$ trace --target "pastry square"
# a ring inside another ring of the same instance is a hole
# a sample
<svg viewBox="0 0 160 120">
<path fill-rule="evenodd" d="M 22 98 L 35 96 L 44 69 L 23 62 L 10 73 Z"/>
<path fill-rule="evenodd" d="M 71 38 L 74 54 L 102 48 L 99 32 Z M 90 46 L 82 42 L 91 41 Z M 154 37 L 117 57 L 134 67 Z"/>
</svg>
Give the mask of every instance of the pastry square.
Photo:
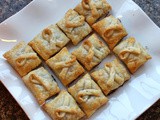
<svg viewBox="0 0 160 120">
<path fill-rule="evenodd" d="M 73 96 L 78 103 L 82 109 L 86 114 L 88 118 L 99 108 L 103 105 L 108 102 L 108 100 L 104 95 L 99 87 L 91 78 L 89 74 L 86 74 L 84 77 L 79 80 L 76 84 L 69 88 L 68 89 L 69 93 Z"/>
<path fill-rule="evenodd" d="M 69 38 L 70 38 L 74 45 L 76 45 L 85 37 L 92 31 L 91 27 L 89 26 L 87 22 L 85 22 L 85 20 L 84 16 L 80 15 L 75 11 L 71 9 L 69 9 L 65 15 L 65 17 L 57 23 L 57 24 Z"/>
<path fill-rule="evenodd" d="M 32 48 L 23 41 L 21 41 L 10 50 L 3 55 L 11 65 L 20 75 L 20 76 L 24 76 L 25 75 L 33 69 L 34 69 L 39 65 L 41 64 L 41 60 L 40 59 L 37 55 L 32 49 Z"/>
<path fill-rule="evenodd" d="M 131 37 L 123 41 L 118 45 L 113 49 L 115 50 L 113 50 L 116 55 L 117 53 L 117 55 L 126 65 L 130 71 L 132 73 L 136 72 L 139 67 L 141 66 L 150 59 L 151 59 L 151 57 L 147 52 L 141 45 L 141 44 L 136 41 L 135 38 Z"/>
<path fill-rule="evenodd" d="M 104 67 L 104 68 L 97 70 L 92 73 L 91 74 L 91 75 L 101 88 L 105 95 L 107 95 L 112 91 L 116 89 L 122 85 L 126 81 L 130 79 L 130 75 L 126 69 L 119 61 L 119 60 L 116 59 L 111 62 L 106 63 Z"/>
<path fill-rule="evenodd" d="M 87 22 L 91 25 L 94 23 L 100 18 L 109 13 L 109 12 L 112 8 L 111 7 L 107 2 L 106 0 L 82 0 L 81 3 L 79 3 L 75 8 L 75 12 L 76 10 L 79 14 L 84 16 Z"/>
<path fill-rule="evenodd" d="M 80 62 L 81 63 L 85 66 L 87 70 L 91 70 L 91 69 L 102 61 L 110 52 L 109 48 L 101 41 L 99 39 L 97 35 L 95 34 L 91 35 L 86 41 L 84 41 L 80 47 L 74 51 L 73 52 L 72 54 L 76 56 L 76 57 Z"/>
<path fill-rule="evenodd" d="M 66 86 L 74 80 L 84 72 L 84 70 L 82 66 L 78 63 L 75 56 L 70 54 L 65 46 L 61 51 L 51 58 L 46 61 L 47 65 L 49 65 L 49 66 L 56 74 L 64 85 Z"/>
<path fill-rule="evenodd" d="M 46 28 L 40 33 L 31 41 L 30 40 L 29 45 L 45 60 L 47 60 L 48 59 L 62 48 L 70 41 L 69 38 L 67 38 L 65 34 L 59 29 L 57 25 L 51 25 Z"/>
<path fill-rule="evenodd" d="M 116 18 L 111 15 L 94 24 L 92 25 L 94 26 L 92 26 L 97 33 L 105 40 L 108 45 L 110 49 L 113 49 L 116 44 L 127 35 L 127 33 L 125 29 L 119 20 L 119 19 Z"/>
<path fill-rule="evenodd" d="M 85 115 L 81 109 L 79 107 L 76 102 L 73 98 L 67 91 L 63 90 L 62 90 L 59 95 L 55 98 L 49 101 L 48 103 L 44 104 L 43 108 L 44 108 L 46 112 L 50 115 L 53 120 L 78 120 L 84 116 Z"/>
<path fill-rule="evenodd" d="M 36 98 L 39 104 L 42 105 L 45 101 L 45 100 L 54 95 L 58 93 L 60 90 L 57 84 L 54 80 L 49 72 L 42 67 L 41 67 L 37 69 L 32 71 L 22 78 L 25 84 L 31 91 Z"/>
</svg>

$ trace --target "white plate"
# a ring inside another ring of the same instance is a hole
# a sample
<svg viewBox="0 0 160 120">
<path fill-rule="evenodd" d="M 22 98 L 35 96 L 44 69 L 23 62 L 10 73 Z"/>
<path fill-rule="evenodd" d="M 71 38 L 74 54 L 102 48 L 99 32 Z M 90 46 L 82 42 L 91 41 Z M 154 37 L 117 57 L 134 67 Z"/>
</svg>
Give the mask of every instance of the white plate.
<svg viewBox="0 0 160 120">
<path fill-rule="evenodd" d="M 120 18 L 122 22 L 127 30 L 129 34 L 128 36 L 134 36 L 143 46 L 147 47 L 149 52 L 153 58 L 138 70 L 127 83 L 109 96 L 110 100 L 108 104 L 104 106 L 95 113 L 90 119 L 97 120 L 127 120 L 134 119 L 142 113 L 157 100 L 160 98 L 160 60 L 160 30 L 146 15 L 133 1 L 129 0 L 107 0 L 112 5 L 113 9 L 112 14 L 117 17 Z M 66 11 L 70 8 L 74 8 L 81 0 L 68 0 L 70 1 L 62 0 L 35 0 L 26 7 L 15 15 L 0 24 L 0 79 L 2 82 L 17 101 L 26 113 L 31 120 L 45 120 L 50 119 L 49 117 L 39 106 L 29 90 L 25 86 L 18 75 L 13 69 L 5 60 L 2 56 L 3 53 L 8 50 L 20 41 L 24 40 L 28 42 L 38 33 L 45 27 L 50 24 L 54 24 L 63 17 Z M 102 62 L 100 66 L 104 64 L 104 62 L 114 58 L 111 56 Z"/>
</svg>

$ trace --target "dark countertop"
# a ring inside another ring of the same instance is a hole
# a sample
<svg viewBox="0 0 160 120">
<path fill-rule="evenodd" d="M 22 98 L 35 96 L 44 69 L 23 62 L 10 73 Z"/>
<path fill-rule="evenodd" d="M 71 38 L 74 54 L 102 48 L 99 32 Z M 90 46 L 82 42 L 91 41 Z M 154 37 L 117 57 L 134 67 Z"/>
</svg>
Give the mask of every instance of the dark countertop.
<svg viewBox="0 0 160 120">
<path fill-rule="evenodd" d="M 0 120 L 28 120 L 28 119 L 24 112 L 17 103 L 0 81 Z M 33 0 L 0 0 L 0 22 L 4 21 L 6 19 L 20 10 L 26 5 Z M 160 0 L 132 0 L 134 1 L 139 5 L 154 22 L 160 27 Z M 140 116 L 137 120 L 160 120 L 160 100 L 158 100 L 155 104 Z"/>
</svg>

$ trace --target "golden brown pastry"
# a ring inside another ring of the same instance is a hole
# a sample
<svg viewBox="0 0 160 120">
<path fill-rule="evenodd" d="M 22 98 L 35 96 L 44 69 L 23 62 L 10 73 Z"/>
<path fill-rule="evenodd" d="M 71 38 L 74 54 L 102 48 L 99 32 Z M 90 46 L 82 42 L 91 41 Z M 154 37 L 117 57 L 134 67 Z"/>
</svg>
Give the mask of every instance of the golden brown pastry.
<svg viewBox="0 0 160 120">
<path fill-rule="evenodd" d="M 91 70 L 91 69 L 102 61 L 110 52 L 110 51 L 106 45 L 101 41 L 99 39 L 97 35 L 95 34 L 91 35 L 86 41 L 84 41 L 80 47 L 74 51 L 73 52 L 72 54 L 75 55 L 78 60 L 85 66 L 87 70 Z"/>
<path fill-rule="evenodd" d="M 85 16 L 87 22 L 91 25 L 94 23 L 100 18 L 108 13 L 109 13 L 110 9 L 111 11 L 111 6 L 108 4 L 106 0 L 82 0 L 81 3 L 80 3 L 75 7 L 75 11 L 76 11 L 81 15 Z"/>
<path fill-rule="evenodd" d="M 41 67 L 37 69 L 32 71 L 22 78 L 27 87 L 28 87 L 36 98 L 39 104 L 42 105 L 45 101 L 45 100 L 54 95 L 58 93 L 60 90 L 57 84 L 52 77 L 51 74 L 49 74 L 47 70 L 46 70 L 42 67 Z"/>
<path fill-rule="evenodd" d="M 94 71 L 91 75 L 101 88 L 103 92 L 104 92 L 106 96 L 107 95 L 112 91 L 116 89 L 122 85 L 125 81 L 130 79 L 130 75 L 127 71 L 125 67 L 116 59 L 111 62 L 105 64 L 104 68 Z"/>
<path fill-rule="evenodd" d="M 126 64 L 131 73 L 137 72 L 136 71 L 137 69 L 150 59 L 151 59 L 151 57 L 147 52 L 135 39 L 136 38 L 131 37 L 123 41 L 118 45 L 115 47 L 113 51 L 116 53 L 114 54 L 117 54 L 122 61 Z"/>
<path fill-rule="evenodd" d="M 73 96 L 78 103 L 82 109 L 86 114 L 88 118 L 99 108 L 106 103 L 107 103 L 108 100 L 104 95 L 99 87 L 91 78 L 89 74 L 86 74 L 84 77 L 79 80 L 76 84 L 69 88 L 68 89 L 69 93 Z"/>
<path fill-rule="evenodd" d="M 88 25 L 89 24 L 85 22 L 85 20 L 84 16 L 80 15 L 75 11 L 71 9 L 66 12 L 68 13 L 66 13 L 64 18 L 57 23 L 57 24 L 69 38 L 70 38 L 74 45 L 76 45 L 85 37 L 92 31 L 91 27 Z"/>
<path fill-rule="evenodd" d="M 46 60 L 56 53 L 57 52 L 62 48 L 70 41 L 69 38 L 67 38 L 65 34 L 56 26 L 58 25 L 51 25 L 49 26 L 39 33 L 33 40 L 29 42 L 29 45 L 45 60 Z"/>
<path fill-rule="evenodd" d="M 55 98 L 49 101 L 48 103 L 44 104 L 43 108 L 44 108 L 51 117 L 54 120 L 78 120 L 84 116 L 84 115 L 83 111 L 79 108 L 76 102 L 73 98 L 67 91 L 63 90 L 62 90 L 59 95 Z"/>
<path fill-rule="evenodd" d="M 75 56 L 70 54 L 65 46 L 61 51 L 51 58 L 46 61 L 46 62 L 49 66 L 56 74 L 64 85 L 66 86 L 74 80 L 84 72 L 84 70 L 82 66 L 78 63 Z"/>
<path fill-rule="evenodd" d="M 11 65 L 20 75 L 20 76 L 24 76 L 25 75 L 33 69 L 37 67 L 37 66 L 41 64 L 41 61 L 37 55 L 32 49 L 31 47 L 27 45 L 24 41 L 22 41 L 20 42 L 10 50 L 3 55 Z"/>
<path fill-rule="evenodd" d="M 108 45 L 110 49 L 113 49 L 116 44 L 123 38 L 127 35 L 127 33 L 125 29 L 119 20 L 111 15 L 94 24 L 92 25 L 94 26 L 92 26 L 97 33 L 105 40 Z"/>
</svg>

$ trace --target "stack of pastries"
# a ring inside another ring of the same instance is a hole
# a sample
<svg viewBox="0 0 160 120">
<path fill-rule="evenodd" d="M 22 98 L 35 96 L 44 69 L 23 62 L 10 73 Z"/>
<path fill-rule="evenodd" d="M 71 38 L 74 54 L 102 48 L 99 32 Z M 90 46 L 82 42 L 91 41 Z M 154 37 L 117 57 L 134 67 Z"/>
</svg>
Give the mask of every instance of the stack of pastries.
<svg viewBox="0 0 160 120">
<path fill-rule="evenodd" d="M 108 98 L 107 97 L 109 93 L 118 88 L 131 78 L 130 73 L 135 73 L 138 69 L 141 66 L 152 57 L 147 52 L 135 38 L 130 37 L 125 40 L 121 40 L 128 34 L 120 20 L 111 15 L 108 15 L 112 8 L 106 0 L 83 0 L 73 9 L 68 10 L 63 18 L 55 24 L 47 27 L 43 30 L 27 44 L 24 41 L 20 42 L 10 50 L 4 54 L 4 57 L 19 74 L 27 87 L 31 90 L 37 101 L 51 117 L 52 119 L 59 120 L 78 120 L 86 116 L 88 118 L 102 106 L 108 102 Z M 42 58 L 61 82 L 67 89 L 61 91 L 57 83 L 50 73 L 43 67 Z M 97 66 L 111 53 L 117 57 L 112 61 L 105 63 L 102 68 L 95 70 L 93 69 Z M 73 44 L 74 50 L 71 54 L 66 46 L 71 41 Z M 78 80 L 72 86 L 68 86 L 76 80 Z M 54 99 L 50 97 L 55 96 Z M 76 46 L 80 43 L 79 47 Z"/>
</svg>

